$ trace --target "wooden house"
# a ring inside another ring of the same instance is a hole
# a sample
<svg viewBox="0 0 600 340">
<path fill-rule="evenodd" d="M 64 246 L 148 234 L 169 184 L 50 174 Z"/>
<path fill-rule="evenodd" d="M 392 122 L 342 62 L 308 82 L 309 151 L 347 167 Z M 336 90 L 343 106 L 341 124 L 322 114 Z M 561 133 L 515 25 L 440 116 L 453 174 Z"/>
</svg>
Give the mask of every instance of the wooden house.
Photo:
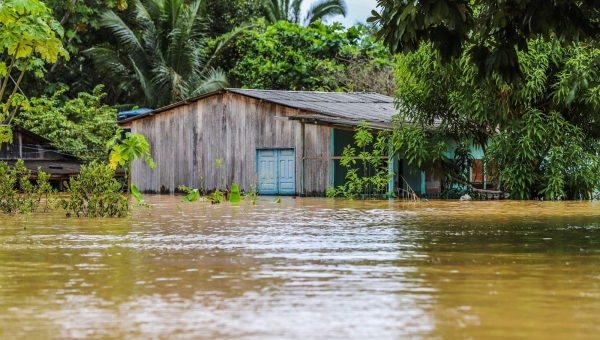
<svg viewBox="0 0 600 340">
<path fill-rule="evenodd" d="M 31 179 L 37 179 L 38 166 L 44 172 L 50 174 L 50 181 L 52 185 L 60 190 L 63 190 L 63 181 L 69 180 L 72 177 L 78 176 L 80 172 L 80 168 L 83 163 L 80 159 L 74 156 L 60 151 L 51 145 L 51 141 L 24 128 L 17 125 L 12 126 L 13 139 L 12 143 L 2 143 L 0 146 L 0 161 L 7 162 L 12 168 L 19 159 L 22 159 L 26 168 L 31 171 Z M 124 177 L 124 171 L 116 171 L 116 177 Z"/>
<path fill-rule="evenodd" d="M 245 192 L 256 186 L 260 194 L 283 195 L 324 195 L 327 188 L 344 184 L 345 170 L 339 164 L 344 147 L 353 143 L 353 131 L 364 120 L 374 129 L 392 129 L 391 119 L 397 112 L 392 97 L 371 93 L 348 93 L 230 89 L 222 89 L 145 113 L 118 123 L 146 136 L 157 166 L 153 171 L 141 161 L 134 161 L 131 180 L 145 193 L 175 193 L 179 185 L 210 191 L 237 183 Z M 389 164 L 390 170 L 407 180 L 390 180 L 390 188 L 411 186 L 419 195 L 426 192 L 425 173 L 411 170 L 402 158 L 394 157 Z"/>
</svg>

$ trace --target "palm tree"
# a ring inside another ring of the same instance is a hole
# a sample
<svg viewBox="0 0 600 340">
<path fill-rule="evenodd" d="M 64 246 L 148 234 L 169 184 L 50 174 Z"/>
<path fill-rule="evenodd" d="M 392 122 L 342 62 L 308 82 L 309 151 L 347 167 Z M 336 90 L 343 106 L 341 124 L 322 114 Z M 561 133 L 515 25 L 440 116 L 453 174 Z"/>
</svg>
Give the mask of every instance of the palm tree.
<svg viewBox="0 0 600 340">
<path fill-rule="evenodd" d="M 197 0 L 187 4 L 185 0 L 134 0 L 134 14 L 129 27 L 115 12 L 109 11 L 102 14 L 101 25 L 109 30 L 116 38 L 119 44 L 118 48 L 107 46 L 93 48 L 87 51 L 93 56 L 95 65 L 100 72 L 104 72 L 119 82 L 119 89 L 130 93 L 136 104 L 151 107 L 163 106 L 181 100 L 224 87 L 228 85 L 225 73 L 210 66 L 212 59 L 236 35 L 245 29 L 241 28 L 223 37 L 212 56 L 207 55 L 202 31 L 203 23 L 201 16 L 201 0 Z"/>
<path fill-rule="evenodd" d="M 281 20 L 288 21 L 294 23 L 300 23 L 302 18 L 300 12 L 302 4 L 304 0 L 263 0 L 262 4 L 265 14 L 267 20 L 272 23 Z M 324 20 L 332 16 L 341 15 L 345 17 L 347 10 L 345 0 L 318 0 L 317 2 L 313 3 L 303 19 L 303 24 L 308 25 L 317 20 Z"/>
</svg>

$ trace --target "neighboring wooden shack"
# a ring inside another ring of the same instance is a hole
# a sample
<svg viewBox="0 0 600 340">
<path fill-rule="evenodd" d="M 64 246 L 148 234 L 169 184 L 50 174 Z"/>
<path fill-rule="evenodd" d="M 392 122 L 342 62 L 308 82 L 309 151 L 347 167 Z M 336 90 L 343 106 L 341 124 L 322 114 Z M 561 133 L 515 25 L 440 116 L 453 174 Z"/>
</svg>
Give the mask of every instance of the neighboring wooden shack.
<svg viewBox="0 0 600 340">
<path fill-rule="evenodd" d="M 51 145 L 51 141 L 24 128 L 17 125 L 12 125 L 13 139 L 12 143 L 2 143 L 0 147 L 0 161 L 7 162 L 12 168 L 18 160 L 22 159 L 26 168 L 31 171 L 31 179 L 37 179 L 38 166 L 44 172 L 51 175 L 50 180 L 51 184 L 59 190 L 63 190 L 63 181 L 67 181 L 71 178 L 79 175 L 81 165 L 85 163 L 75 156 L 60 151 Z M 124 170 L 116 171 L 115 177 L 124 177 Z"/>
<path fill-rule="evenodd" d="M 323 195 L 328 187 L 343 184 L 345 173 L 339 163 L 344 146 L 353 143 L 353 131 L 364 119 L 374 129 L 391 129 L 391 117 L 397 113 L 393 98 L 375 93 L 341 93 L 223 89 L 160 108 L 119 122 L 120 126 L 125 126 L 146 136 L 157 167 L 153 171 L 141 161 L 134 161 L 131 180 L 145 193 L 174 193 L 180 184 L 209 191 L 236 183 L 246 192 L 256 185 L 261 194 L 286 195 Z M 425 173 L 410 171 L 405 161 L 394 159 L 390 166 L 395 172 L 402 175 L 418 194 L 425 193 Z M 405 188 L 406 183 L 395 178 L 389 186 L 399 185 Z"/>
</svg>

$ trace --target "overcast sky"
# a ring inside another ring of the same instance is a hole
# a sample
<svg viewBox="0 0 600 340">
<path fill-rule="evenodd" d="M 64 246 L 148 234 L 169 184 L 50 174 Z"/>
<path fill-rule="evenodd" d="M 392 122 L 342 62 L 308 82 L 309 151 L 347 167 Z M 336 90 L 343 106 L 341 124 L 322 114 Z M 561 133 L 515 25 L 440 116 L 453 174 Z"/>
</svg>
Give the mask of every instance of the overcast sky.
<svg viewBox="0 0 600 340">
<path fill-rule="evenodd" d="M 345 27 L 349 27 L 353 25 L 358 21 L 363 22 L 370 16 L 371 10 L 376 9 L 376 0 L 345 0 L 348 8 L 348 13 L 345 18 L 341 16 L 336 16 L 326 21 L 329 23 L 336 21 L 341 22 Z M 305 0 L 303 4 L 303 13 L 305 13 L 316 0 Z"/>
</svg>

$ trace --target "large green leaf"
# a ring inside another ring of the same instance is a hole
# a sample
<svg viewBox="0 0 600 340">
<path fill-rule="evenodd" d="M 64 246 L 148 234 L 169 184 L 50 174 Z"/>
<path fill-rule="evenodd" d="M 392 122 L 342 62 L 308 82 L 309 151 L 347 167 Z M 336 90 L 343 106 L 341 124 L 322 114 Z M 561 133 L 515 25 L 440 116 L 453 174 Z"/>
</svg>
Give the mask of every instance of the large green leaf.
<svg viewBox="0 0 600 340">
<path fill-rule="evenodd" d="M 142 195 L 138 188 L 132 182 L 131 187 L 131 191 L 133 195 L 139 203 L 143 202 L 144 200 Z"/>
<path fill-rule="evenodd" d="M 230 195 L 230 202 L 234 203 L 238 203 L 241 202 L 241 199 L 239 187 L 236 183 L 232 184 Z"/>
<path fill-rule="evenodd" d="M 200 197 L 199 190 L 197 189 L 193 189 L 189 194 L 182 199 L 182 202 L 192 202 L 197 201 Z"/>
</svg>

